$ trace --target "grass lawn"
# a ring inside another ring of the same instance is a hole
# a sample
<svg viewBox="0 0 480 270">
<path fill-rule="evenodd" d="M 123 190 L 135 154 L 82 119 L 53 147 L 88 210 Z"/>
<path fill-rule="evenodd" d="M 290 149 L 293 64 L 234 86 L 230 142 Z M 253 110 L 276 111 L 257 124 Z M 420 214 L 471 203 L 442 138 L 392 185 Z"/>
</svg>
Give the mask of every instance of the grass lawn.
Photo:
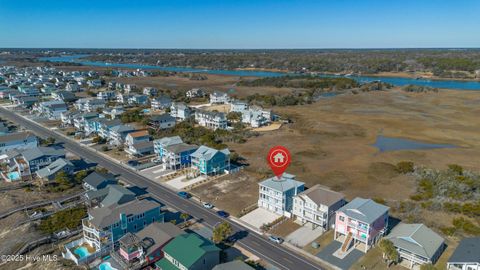
<svg viewBox="0 0 480 270">
<path fill-rule="evenodd" d="M 458 245 L 459 241 L 458 240 L 454 240 L 448 239 L 446 241 L 447 247 L 444 251 L 435 265 L 435 267 L 439 270 L 446 270 L 446 265 L 448 260 Z"/>
<path fill-rule="evenodd" d="M 315 255 L 319 253 L 322 249 L 330 244 L 333 240 L 334 231 L 333 230 L 329 230 L 322 235 L 310 243 L 303 247 L 303 249 L 313 255 Z M 320 247 L 316 249 L 311 246 L 312 245 L 310 244 L 314 242 L 317 242 L 320 246 Z"/>
<path fill-rule="evenodd" d="M 383 262 L 382 258 L 382 254 L 379 248 L 375 247 L 371 249 L 365 255 L 350 268 L 352 270 L 362 270 L 361 265 L 362 267 L 362 265 L 366 267 L 366 269 L 373 270 L 382 270 L 387 269 L 387 265 Z M 407 269 L 399 265 L 392 265 L 389 269 L 396 270 Z"/>
</svg>

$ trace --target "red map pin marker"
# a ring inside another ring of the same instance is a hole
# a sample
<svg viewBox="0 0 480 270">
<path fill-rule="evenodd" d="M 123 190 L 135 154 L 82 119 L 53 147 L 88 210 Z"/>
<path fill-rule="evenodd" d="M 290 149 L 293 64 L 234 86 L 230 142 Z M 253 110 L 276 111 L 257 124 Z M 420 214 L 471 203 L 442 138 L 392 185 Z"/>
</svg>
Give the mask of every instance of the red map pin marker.
<svg viewBox="0 0 480 270">
<path fill-rule="evenodd" d="M 271 148 L 268 154 L 267 159 L 268 162 L 275 175 L 276 175 L 278 179 L 280 179 L 282 175 L 290 164 L 291 158 L 290 152 L 285 147 L 281 146 L 274 146 L 276 147 Z"/>
</svg>

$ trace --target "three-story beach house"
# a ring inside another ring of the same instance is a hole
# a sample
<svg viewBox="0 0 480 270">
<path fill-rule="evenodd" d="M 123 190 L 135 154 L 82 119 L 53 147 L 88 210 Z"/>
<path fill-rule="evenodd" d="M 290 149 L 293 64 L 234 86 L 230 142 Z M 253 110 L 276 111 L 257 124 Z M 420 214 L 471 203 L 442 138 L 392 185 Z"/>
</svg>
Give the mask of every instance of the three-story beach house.
<svg viewBox="0 0 480 270">
<path fill-rule="evenodd" d="M 388 227 L 388 216 L 389 207 L 378 203 L 370 199 L 365 199 L 357 197 L 353 200 L 338 210 L 336 215 L 334 239 L 343 243 L 341 248 L 341 252 L 346 252 L 352 247 L 357 248 L 366 252 L 375 244 L 379 241 L 381 237 L 385 235 Z"/>
<path fill-rule="evenodd" d="M 267 179 L 259 183 L 259 192 L 258 207 L 263 208 L 280 215 L 284 215 L 291 218 L 291 214 L 293 206 L 293 198 L 304 190 L 304 183 L 296 180 L 294 175 L 285 173 L 279 178 L 275 176 Z"/>
</svg>

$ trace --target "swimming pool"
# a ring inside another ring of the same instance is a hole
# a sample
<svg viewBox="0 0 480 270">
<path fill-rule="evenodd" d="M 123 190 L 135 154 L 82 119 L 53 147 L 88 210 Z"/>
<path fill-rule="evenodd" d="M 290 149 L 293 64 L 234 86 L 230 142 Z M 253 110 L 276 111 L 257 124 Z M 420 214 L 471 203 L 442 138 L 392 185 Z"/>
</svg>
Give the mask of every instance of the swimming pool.
<svg viewBox="0 0 480 270">
<path fill-rule="evenodd" d="M 11 181 L 15 180 L 19 180 L 20 178 L 20 174 L 17 172 L 11 172 L 7 174 L 8 179 L 13 180 Z"/>
<path fill-rule="evenodd" d="M 85 257 L 89 255 L 90 255 L 90 253 L 86 247 L 81 246 L 81 247 L 76 248 L 74 251 L 75 254 L 77 255 L 81 258 Z"/>
<path fill-rule="evenodd" d="M 110 263 L 111 262 L 105 262 L 99 265 L 99 270 L 117 270 L 117 269 L 112 267 Z"/>
</svg>

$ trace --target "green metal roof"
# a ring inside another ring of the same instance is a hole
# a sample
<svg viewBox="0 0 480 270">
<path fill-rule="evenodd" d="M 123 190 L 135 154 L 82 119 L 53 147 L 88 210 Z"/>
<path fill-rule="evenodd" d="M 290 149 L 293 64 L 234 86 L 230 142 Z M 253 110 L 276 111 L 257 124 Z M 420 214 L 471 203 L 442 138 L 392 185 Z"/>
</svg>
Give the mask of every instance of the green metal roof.
<svg viewBox="0 0 480 270">
<path fill-rule="evenodd" d="M 166 270 L 176 270 L 180 269 L 178 268 L 171 263 L 165 258 L 163 258 L 155 263 L 155 267 L 156 265 L 157 269 Z"/>
<path fill-rule="evenodd" d="M 180 263 L 187 268 L 191 266 L 197 261 L 203 257 L 206 253 L 211 252 L 218 252 L 221 250 L 212 243 L 212 242 L 197 235 L 193 233 L 183 234 L 176 237 L 169 243 L 163 248 L 164 252 L 168 254 L 174 258 Z"/>
</svg>

